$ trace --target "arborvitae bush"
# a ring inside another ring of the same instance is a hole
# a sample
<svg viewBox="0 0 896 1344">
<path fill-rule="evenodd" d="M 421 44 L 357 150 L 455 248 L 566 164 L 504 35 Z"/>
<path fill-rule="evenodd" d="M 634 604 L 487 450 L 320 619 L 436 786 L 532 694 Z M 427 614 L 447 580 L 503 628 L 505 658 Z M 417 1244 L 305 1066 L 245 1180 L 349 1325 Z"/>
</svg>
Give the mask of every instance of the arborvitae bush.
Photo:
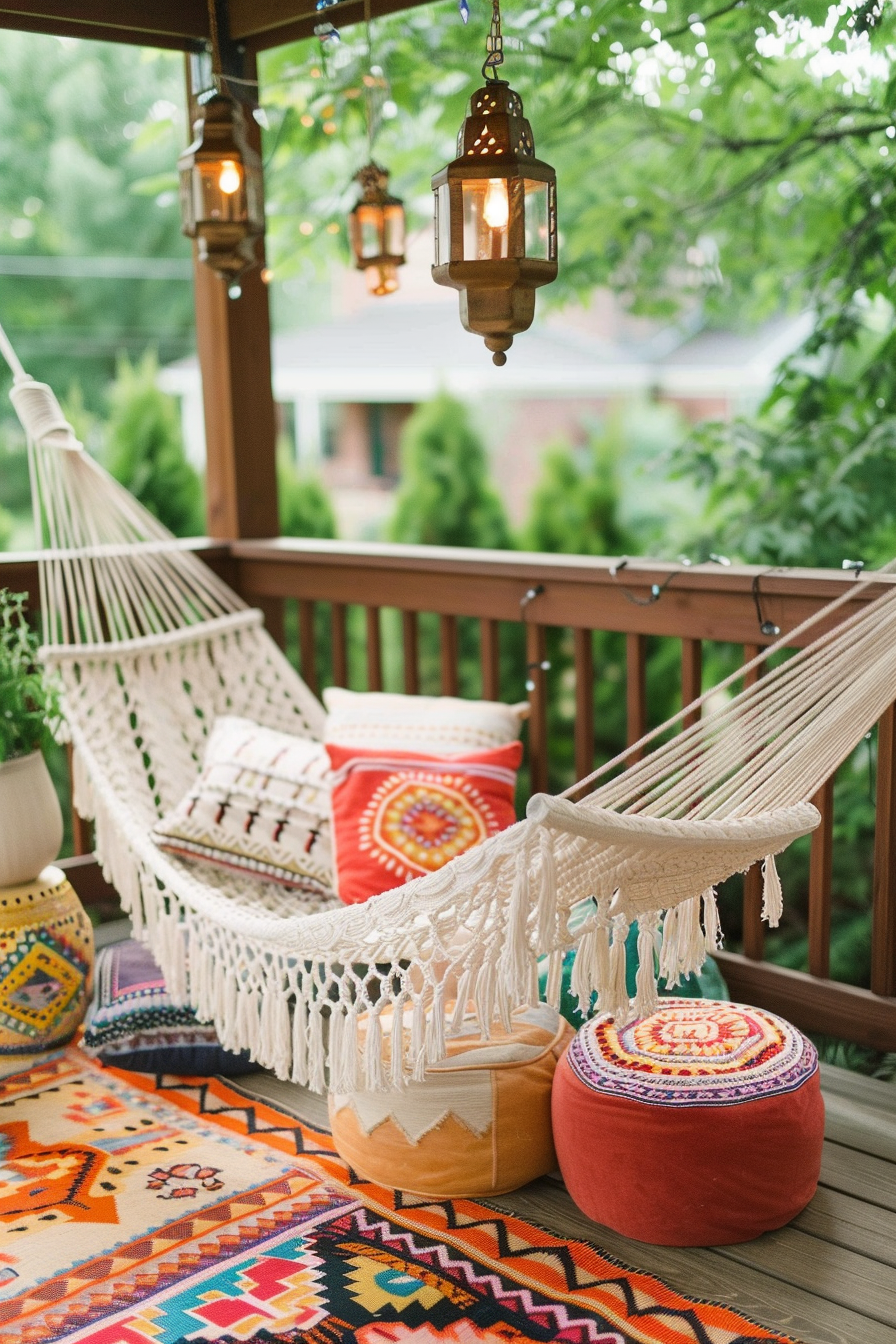
<svg viewBox="0 0 896 1344">
<path fill-rule="evenodd" d="M 202 485 L 198 473 L 185 457 L 180 422 L 175 402 L 157 387 L 158 364 L 154 354 L 148 351 L 136 365 L 124 357 L 119 361 L 116 379 L 108 393 L 110 414 L 106 429 L 105 457 L 109 470 L 139 501 L 177 536 L 202 535 L 205 529 Z"/>
</svg>

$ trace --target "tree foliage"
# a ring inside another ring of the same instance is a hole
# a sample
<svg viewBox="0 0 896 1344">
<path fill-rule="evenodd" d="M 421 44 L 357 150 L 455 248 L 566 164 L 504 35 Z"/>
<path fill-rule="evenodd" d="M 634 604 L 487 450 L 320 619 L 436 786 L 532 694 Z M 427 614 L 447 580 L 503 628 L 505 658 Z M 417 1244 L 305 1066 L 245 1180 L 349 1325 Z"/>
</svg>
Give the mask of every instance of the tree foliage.
<svg viewBox="0 0 896 1344">
<path fill-rule="evenodd" d="M 108 392 L 109 407 L 105 451 L 108 469 L 124 486 L 170 530 L 180 536 L 202 535 L 205 529 L 201 482 L 195 470 L 185 457 L 179 419 L 175 403 L 156 386 L 157 359 L 149 352 L 135 366 L 124 356 L 119 362 L 117 377 Z"/>
<path fill-rule="evenodd" d="M 306 472 L 297 471 L 290 457 L 282 451 L 278 458 L 278 492 L 281 533 L 285 536 L 333 539 L 337 536 L 336 521 L 330 496 L 319 476 Z"/>
<path fill-rule="evenodd" d="M 619 555 L 630 549 L 634 539 L 627 534 L 619 518 L 619 486 L 617 470 L 617 446 L 612 436 L 594 434 L 580 453 L 563 443 L 549 447 L 543 456 L 540 477 L 531 496 L 529 514 L 522 536 L 524 548 L 535 551 L 589 555 Z"/>
<path fill-rule="evenodd" d="M 699 551 L 721 550 L 735 558 L 769 564 L 839 566 L 844 558 L 860 558 L 873 567 L 896 557 L 896 419 L 887 412 L 893 405 L 896 344 L 888 307 L 856 304 L 832 320 L 840 334 L 816 333 L 803 353 L 784 364 L 773 390 L 755 419 L 738 419 L 732 425 L 709 424 L 701 428 L 673 454 L 680 472 L 707 487 L 706 506 L 693 538 Z"/>
<path fill-rule="evenodd" d="M 163 361 L 187 353 L 191 342 L 193 307 L 188 265 L 189 245 L 181 235 L 174 165 L 184 137 L 183 58 L 176 53 L 6 31 L 3 40 L 3 80 L 0 92 L 0 253 L 19 259 L 26 271 L 17 274 L 12 263 L 0 273 L 0 315 L 28 371 L 65 393 L 73 381 L 81 383 L 88 406 L 97 413 L 120 352 L 137 357 L 148 347 L 157 348 Z M 125 258 L 135 267 L 141 258 L 180 258 L 186 270 L 183 278 L 126 277 L 89 263 L 92 258 Z M 28 274 L 43 265 L 45 274 Z"/>
<path fill-rule="evenodd" d="M 523 96 L 540 155 L 557 165 L 561 255 L 560 279 L 539 296 L 539 304 L 562 302 L 604 284 L 615 289 L 632 311 L 673 320 L 696 310 L 706 324 L 747 325 L 786 310 L 813 309 L 816 326 L 802 358 L 785 365 L 774 397 L 757 420 L 705 430 L 678 468 L 742 502 L 743 523 L 731 522 L 739 552 L 752 558 L 824 561 L 857 535 L 885 551 L 893 521 L 874 515 L 875 475 L 889 470 L 894 438 L 893 277 L 896 207 L 893 49 L 896 7 L 854 1 L 790 0 L 772 12 L 759 0 L 726 0 L 700 11 L 691 0 L 610 0 L 577 6 L 570 0 L 538 0 L 505 15 L 506 75 Z M 272 251 L 279 274 L 307 274 L 345 249 L 343 220 L 354 167 L 363 161 L 365 108 L 369 95 L 378 132 L 377 150 L 422 227 L 429 209 L 429 175 L 454 155 L 453 138 L 478 75 L 488 7 L 474 5 L 467 29 L 449 0 L 376 23 L 374 88 L 364 86 L 367 57 L 362 31 L 348 28 L 335 48 L 302 43 L 266 56 L 261 84 L 272 122 L 269 171 Z M 805 466 L 822 498 L 795 482 Z M 772 479 L 784 475 L 778 526 Z M 826 520 L 812 539 L 812 514 Z M 298 152 L 306 171 L 291 171 Z"/>
<path fill-rule="evenodd" d="M 510 530 L 501 500 L 489 479 L 485 448 L 471 425 L 467 407 L 444 392 L 416 409 L 405 424 L 401 442 L 402 476 L 390 533 L 393 540 L 417 544 L 506 548 L 512 545 Z"/>
</svg>

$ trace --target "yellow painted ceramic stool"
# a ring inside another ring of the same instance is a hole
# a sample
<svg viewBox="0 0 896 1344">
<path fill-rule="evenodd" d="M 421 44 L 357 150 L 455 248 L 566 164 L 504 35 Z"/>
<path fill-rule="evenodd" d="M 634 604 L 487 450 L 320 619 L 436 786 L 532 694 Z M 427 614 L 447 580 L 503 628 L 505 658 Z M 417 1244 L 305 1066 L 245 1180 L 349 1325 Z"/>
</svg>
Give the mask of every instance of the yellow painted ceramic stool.
<svg viewBox="0 0 896 1344">
<path fill-rule="evenodd" d="M 51 864 L 35 880 L 16 887 L 0 888 L 0 1077 L 28 1067 L 34 1056 L 66 1043 L 73 1036 L 85 1014 L 92 987 L 94 955 L 92 925 L 64 872 Z"/>
</svg>

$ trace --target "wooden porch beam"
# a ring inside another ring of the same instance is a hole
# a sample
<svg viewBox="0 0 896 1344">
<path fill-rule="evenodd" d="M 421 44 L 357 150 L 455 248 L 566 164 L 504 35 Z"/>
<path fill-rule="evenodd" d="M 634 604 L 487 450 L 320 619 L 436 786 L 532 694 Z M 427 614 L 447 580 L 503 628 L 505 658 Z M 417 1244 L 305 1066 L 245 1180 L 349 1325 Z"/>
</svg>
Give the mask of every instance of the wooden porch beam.
<svg viewBox="0 0 896 1344">
<path fill-rule="evenodd" d="M 153 0 L 152 4 L 129 4 L 114 0 L 87 0 L 73 7 L 67 0 L 3 0 L 0 4 L 0 27 L 4 28 L 140 45 L 199 51 L 208 35 L 208 17 L 204 0 Z"/>
<path fill-rule="evenodd" d="M 205 0 L 116 0 L 89 0 L 74 7 L 65 0 L 39 0 L 35 5 L 26 0 L 0 0 L 0 29 L 14 29 L 54 35 L 189 51 L 203 50 L 210 34 Z M 321 20 L 313 0 L 232 0 L 229 6 L 231 38 L 254 53 L 312 36 L 315 24 Z M 419 6 L 420 0 L 370 0 L 370 13 L 373 18 Z M 364 21 L 364 0 L 343 0 L 339 7 L 339 28 Z"/>
<path fill-rule="evenodd" d="M 244 43 L 249 50 L 256 52 L 313 36 L 314 26 L 321 22 L 321 12 L 316 9 L 315 0 L 301 0 L 288 6 L 281 0 L 230 0 L 231 30 L 234 40 Z M 334 17 L 340 30 L 363 21 L 365 14 L 365 0 L 342 0 Z M 421 6 L 419 0 L 369 0 L 371 18 L 375 18 Z"/>
</svg>

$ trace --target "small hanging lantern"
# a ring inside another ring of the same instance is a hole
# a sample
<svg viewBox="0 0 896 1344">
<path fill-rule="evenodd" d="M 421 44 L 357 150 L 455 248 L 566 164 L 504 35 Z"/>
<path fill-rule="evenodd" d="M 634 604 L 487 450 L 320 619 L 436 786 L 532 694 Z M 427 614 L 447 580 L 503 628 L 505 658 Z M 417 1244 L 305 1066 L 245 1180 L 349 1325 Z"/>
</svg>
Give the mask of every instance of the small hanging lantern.
<svg viewBox="0 0 896 1344">
<path fill-rule="evenodd" d="M 405 215 L 402 201 L 387 192 L 389 173 L 372 161 L 358 172 L 355 179 L 361 187 L 361 196 L 349 215 L 349 239 L 356 267 L 364 271 L 369 293 L 380 296 L 395 292 L 399 287 L 397 268 L 405 263 Z"/>
<path fill-rule="evenodd" d="M 482 335 L 496 365 L 503 365 L 514 335 L 529 328 L 534 317 L 536 287 L 553 282 L 558 272 L 557 245 L 556 176 L 553 168 L 535 157 L 533 135 L 519 95 L 493 73 L 503 58 L 499 0 L 493 0 L 493 15 L 483 73 L 486 85 L 472 95 L 468 114 L 458 135 L 458 157 L 431 179 L 435 200 L 435 264 L 431 272 L 436 283 L 460 290 L 460 318 L 465 329 Z"/>
<path fill-rule="evenodd" d="M 248 143 L 242 107 L 224 93 L 213 91 L 199 98 L 201 114 L 194 124 L 195 139 L 178 160 L 183 234 L 197 240 L 199 256 L 239 294 L 238 277 L 257 264 L 254 240 L 264 233 L 262 166 L 260 156 Z"/>
</svg>

